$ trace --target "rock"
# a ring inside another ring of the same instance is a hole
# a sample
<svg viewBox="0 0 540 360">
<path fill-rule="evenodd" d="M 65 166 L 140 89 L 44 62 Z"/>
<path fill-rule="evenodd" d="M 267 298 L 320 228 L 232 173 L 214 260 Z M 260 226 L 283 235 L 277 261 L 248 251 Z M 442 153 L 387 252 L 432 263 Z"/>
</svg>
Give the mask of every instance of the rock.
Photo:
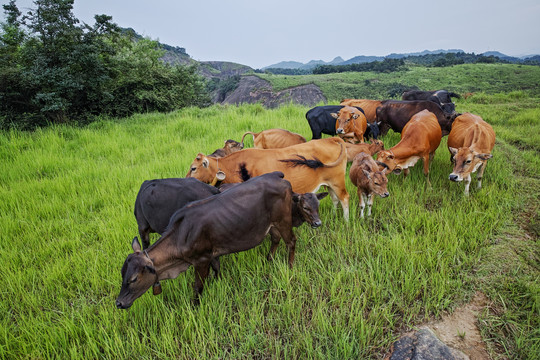
<svg viewBox="0 0 540 360">
<path fill-rule="evenodd" d="M 394 343 L 392 354 L 386 359 L 395 360 L 462 360 L 469 359 L 469 357 L 463 353 L 455 349 L 449 347 L 439 340 L 429 328 L 423 328 L 413 333 L 407 334 Z"/>
</svg>

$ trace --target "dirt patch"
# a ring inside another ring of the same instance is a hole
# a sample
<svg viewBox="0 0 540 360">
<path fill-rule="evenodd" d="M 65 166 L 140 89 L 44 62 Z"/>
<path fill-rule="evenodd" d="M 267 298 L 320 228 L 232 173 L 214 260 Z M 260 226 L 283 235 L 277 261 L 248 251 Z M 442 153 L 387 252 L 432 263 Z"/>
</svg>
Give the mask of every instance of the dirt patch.
<svg viewBox="0 0 540 360">
<path fill-rule="evenodd" d="M 479 313 L 488 305 L 489 300 L 483 293 L 477 292 L 471 302 L 457 309 L 450 315 L 444 316 L 442 320 L 433 323 L 429 323 L 425 325 L 432 330 L 443 343 L 466 354 L 472 360 L 487 360 L 491 359 L 487 351 L 486 345 L 482 339 L 480 332 L 477 326 L 478 318 Z"/>
<path fill-rule="evenodd" d="M 314 106 L 320 102 L 328 102 L 319 87 L 313 84 L 299 86 L 275 92 L 269 82 L 253 75 L 247 75 L 242 77 L 237 88 L 230 94 L 226 97 L 222 104 L 233 104 L 237 105 L 245 103 L 252 104 L 259 103 L 268 108 L 276 108 L 281 105 L 291 103 L 308 106 Z"/>
</svg>

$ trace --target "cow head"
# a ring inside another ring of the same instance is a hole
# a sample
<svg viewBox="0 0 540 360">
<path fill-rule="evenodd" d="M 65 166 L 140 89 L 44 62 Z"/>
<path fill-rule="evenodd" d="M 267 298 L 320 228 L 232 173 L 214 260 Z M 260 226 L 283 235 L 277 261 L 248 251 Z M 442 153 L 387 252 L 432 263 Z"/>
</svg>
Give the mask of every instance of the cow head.
<svg viewBox="0 0 540 360">
<path fill-rule="evenodd" d="M 313 194 L 315 193 L 307 193 L 301 194 L 293 193 L 293 206 L 301 216 L 303 220 L 310 224 L 311 228 L 317 228 L 322 224 L 319 215 L 319 201 L 328 195 L 328 192 Z"/>
<path fill-rule="evenodd" d="M 359 110 L 353 107 L 345 106 L 337 113 L 331 113 L 332 117 L 336 118 L 336 134 L 343 134 L 354 131 L 354 121 L 362 114 Z"/>
<path fill-rule="evenodd" d="M 371 172 L 365 169 L 362 169 L 364 175 L 368 181 L 370 191 L 384 198 L 390 195 L 387 189 L 387 185 L 388 181 L 386 174 L 386 169 L 377 171 Z"/>
<path fill-rule="evenodd" d="M 384 150 L 384 145 L 383 141 L 375 139 L 372 139 L 371 142 L 371 153 L 374 154 Z"/>
<path fill-rule="evenodd" d="M 227 155 L 243 149 L 243 143 L 241 143 L 231 139 L 225 141 L 224 150 Z"/>
<path fill-rule="evenodd" d="M 452 156 L 453 161 L 454 165 L 453 172 L 449 176 L 449 180 L 453 181 L 458 182 L 462 181 L 467 178 L 488 160 L 492 157 L 492 154 L 486 153 L 479 153 L 469 148 L 464 147 L 457 149 L 450 147 L 449 146 L 449 150 Z"/>
<path fill-rule="evenodd" d="M 200 152 L 192 163 L 189 171 L 185 177 L 192 177 L 197 179 L 205 183 L 210 184 L 214 180 L 217 171 L 212 170 L 209 158 L 201 153 Z"/>
<path fill-rule="evenodd" d="M 374 123 L 367 122 L 367 126 L 366 130 L 365 137 L 373 137 L 371 138 L 376 139 L 378 138 L 380 134 L 380 130 L 379 126 L 381 123 L 381 121 L 377 122 L 372 122 Z"/>
<path fill-rule="evenodd" d="M 398 165 L 394 155 L 392 151 L 388 150 L 382 150 L 384 151 L 380 151 L 377 155 L 377 161 L 383 164 L 383 166 L 386 166 L 388 172 L 389 171 L 394 171 L 398 173 L 402 172 Z"/>
<path fill-rule="evenodd" d="M 116 301 L 116 306 L 120 309 L 126 309 L 130 307 L 136 299 L 146 292 L 151 286 L 157 282 L 158 278 L 153 262 L 148 256 L 146 252 L 143 252 L 136 236 L 132 242 L 132 247 L 134 252 L 127 257 L 121 270 L 122 278 L 122 285 L 119 296 Z"/>
</svg>

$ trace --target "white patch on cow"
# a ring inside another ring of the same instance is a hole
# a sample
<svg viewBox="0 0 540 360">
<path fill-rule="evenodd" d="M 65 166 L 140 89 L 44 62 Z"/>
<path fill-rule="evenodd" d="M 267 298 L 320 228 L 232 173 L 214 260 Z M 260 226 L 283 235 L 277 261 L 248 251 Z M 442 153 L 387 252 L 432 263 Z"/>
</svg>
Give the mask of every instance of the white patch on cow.
<svg viewBox="0 0 540 360">
<path fill-rule="evenodd" d="M 480 160 L 475 166 L 473 170 L 472 169 L 472 173 L 476 172 L 483 164 L 482 160 L 481 162 Z"/>
<path fill-rule="evenodd" d="M 406 169 L 410 167 L 413 167 L 420 158 L 420 156 L 411 156 L 404 162 L 400 164 L 400 166 L 402 169 Z"/>
</svg>

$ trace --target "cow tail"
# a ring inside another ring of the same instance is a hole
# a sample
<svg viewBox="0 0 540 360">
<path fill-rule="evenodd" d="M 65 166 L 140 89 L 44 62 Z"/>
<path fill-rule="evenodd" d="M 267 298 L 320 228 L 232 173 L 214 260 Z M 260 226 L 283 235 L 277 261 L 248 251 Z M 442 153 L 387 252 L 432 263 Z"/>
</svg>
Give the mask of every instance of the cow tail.
<svg viewBox="0 0 540 360">
<path fill-rule="evenodd" d="M 338 165 L 342 164 L 344 156 L 345 157 L 346 157 L 346 153 L 344 144 L 343 142 L 339 143 L 339 144 L 341 148 L 340 154 L 337 160 L 329 164 L 326 164 L 323 166 L 328 167 L 334 167 Z"/>
<path fill-rule="evenodd" d="M 253 141 L 255 141 L 255 137 L 256 133 L 248 131 L 249 132 L 245 132 L 242 137 L 241 142 L 243 148 L 244 146 L 244 139 L 246 135 L 251 134 L 253 137 Z"/>
<path fill-rule="evenodd" d="M 462 97 L 458 94 L 453 92 L 449 92 L 448 94 L 450 97 L 454 97 L 459 99 L 460 98 Z"/>
</svg>

